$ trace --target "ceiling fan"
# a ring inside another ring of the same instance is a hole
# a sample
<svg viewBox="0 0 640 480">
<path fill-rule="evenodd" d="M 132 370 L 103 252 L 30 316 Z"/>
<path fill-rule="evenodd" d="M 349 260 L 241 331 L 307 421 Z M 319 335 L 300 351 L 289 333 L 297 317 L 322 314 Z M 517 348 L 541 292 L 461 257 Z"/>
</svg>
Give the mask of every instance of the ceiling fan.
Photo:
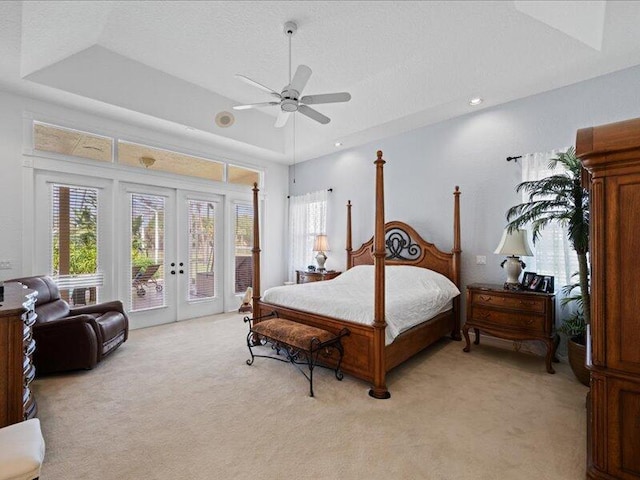
<svg viewBox="0 0 640 480">
<path fill-rule="evenodd" d="M 233 109 L 238 110 L 278 106 L 280 110 L 274 127 L 283 127 L 292 113 L 298 112 L 322 124 L 330 123 L 330 118 L 308 106 L 311 105 L 344 102 L 348 102 L 352 96 L 346 92 L 300 96 L 313 71 L 306 65 L 299 65 L 292 79 L 291 74 L 291 37 L 297 32 L 297 24 L 293 22 L 286 22 L 284 26 L 284 32 L 289 39 L 289 82 L 280 93 L 243 75 L 235 74 L 237 78 L 268 93 L 274 97 L 273 101 L 234 106 Z"/>
</svg>

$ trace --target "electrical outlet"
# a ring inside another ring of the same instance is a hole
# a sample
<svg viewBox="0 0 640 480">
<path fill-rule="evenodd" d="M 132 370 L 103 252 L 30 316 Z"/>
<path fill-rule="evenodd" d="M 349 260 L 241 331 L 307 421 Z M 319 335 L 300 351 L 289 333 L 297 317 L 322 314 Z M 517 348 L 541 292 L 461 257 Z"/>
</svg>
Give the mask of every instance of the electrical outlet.
<svg viewBox="0 0 640 480">
<path fill-rule="evenodd" d="M 479 265 L 486 265 L 486 256 L 484 255 L 476 255 L 476 264 Z"/>
<path fill-rule="evenodd" d="M 12 269 L 11 261 L 9 260 L 1 260 L 0 263 L 0 270 L 8 270 Z"/>
</svg>

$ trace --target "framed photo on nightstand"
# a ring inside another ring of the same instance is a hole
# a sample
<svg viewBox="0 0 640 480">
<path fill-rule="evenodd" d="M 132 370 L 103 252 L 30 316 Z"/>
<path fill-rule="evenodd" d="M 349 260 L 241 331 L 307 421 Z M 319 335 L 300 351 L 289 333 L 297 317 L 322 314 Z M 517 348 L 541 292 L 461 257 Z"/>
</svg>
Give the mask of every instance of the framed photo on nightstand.
<svg viewBox="0 0 640 480">
<path fill-rule="evenodd" d="M 554 293 L 554 277 L 552 276 L 548 276 L 544 275 L 543 278 L 540 288 L 540 290 L 546 293 Z"/>
<path fill-rule="evenodd" d="M 530 284 L 528 288 L 531 291 L 539 291 L 541 288 L 543 280 L 544 277 L 536 274 Z"/>
<path fill-rule="evenodd" d="M 523 289 L 529 289 L 530 286 L 536 276 L 536 272 L 531 272 L 525 271 L 523 276 L 522 285 Z"/>
</svg>

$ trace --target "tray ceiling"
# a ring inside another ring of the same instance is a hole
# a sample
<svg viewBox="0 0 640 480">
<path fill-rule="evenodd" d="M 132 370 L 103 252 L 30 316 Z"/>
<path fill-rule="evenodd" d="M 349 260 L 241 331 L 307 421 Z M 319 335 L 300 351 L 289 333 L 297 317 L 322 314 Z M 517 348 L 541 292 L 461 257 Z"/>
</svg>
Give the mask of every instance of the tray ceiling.
<svg viewBox="0 0 640 480">
<path fill-rule="evenodd" d="M 236 104 L 270 100 L 260 92 L 233 78 L 239 72 L 279 91 L 287 82 L 287 41 L 281 29 L 285 20 L 295 20 L 300 28 L 293 40 L 293 65 L 308 64 L 314 72 L 304 93 L 350 91 L 353 98 L 348 104 L 319 105 L 317 109 L 333 119 L 326 127 L 298 116 L 296 157 L 299 161 L 335 151 L 334 142 L 341 141 L 345 148 L 484 108 L 640 64 L 640 2 L 531 2 L 527 1 L 473 2 L 310 2 L 100 1 L 82 2 L 33 1 L 27 2 L 0 2 L 0 87 L 109 115 L 149 122 L 149 118 L 184 134 L 186 126 L 193 135 L 236 154 L 291 163 L 291 121 L 285 129 L 273 128 L 276 110 L 234 112 L 235 124 L 225 129 L 216 125 L 215 116 Z M 486 100 L 480 107 L 469 107 L 468 100 L 477 94 Z"/>
</svg>

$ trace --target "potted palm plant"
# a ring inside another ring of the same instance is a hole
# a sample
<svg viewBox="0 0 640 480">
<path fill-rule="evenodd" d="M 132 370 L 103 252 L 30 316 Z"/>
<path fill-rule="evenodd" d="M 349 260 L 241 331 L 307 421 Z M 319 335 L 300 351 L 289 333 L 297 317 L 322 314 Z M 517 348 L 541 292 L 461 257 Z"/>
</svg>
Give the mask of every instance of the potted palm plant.
<svg viewBox="0 0 640 480">
<path fill-rule="evenodd" d="M 559 330 L 567 335 L 568 341 L 568 359 L 573 372 L 580 382 L 587 386 L 590 386 L 590 374 L 585 364 L 586 348 L 586 328 L 583 299 L 580 290 L 579 283 L 575 282 L 563 287 L 562 291 L 565 296 L 562 300 L 562 306 L 565 307 L 574 304 L 575 310 L 563 322 Z M 576 272 L 572 277 L 577 276 L 580 272 Z"/>
<path fill-rule="evenodd" d="M 589 213 L 588 192 L 581 186 L 581 177 L 582 165 L 575 155 L 575 150 L 573 147 L 550 161 L 549 168 L 553 169 L 560 165 L 564 166 L 565 171 L 539 180 L 522 182 L 516 188 L 516 192 L 525 192 L 528 196 L 528 200 L 512 207 L 507 211 L 508 231 L 530 226 L 534 243 L 538 240 L 545 227 L 554 222 L 567 227 L 569 241 L 577 255 L 579 268 L 577 286 L 580 295 L 582 308 L 578 310 L 581 314 L 585 326 L 590 324 L 590 305 L 589 270 L 587 257 L 589 244 Z M 585 335 L 578 335 L 569 340 L 585 343 Z M 585 364 L 584 357 L 581 363 Z M 569 293 L 575 289 L 571 288 Z"/>
</svg>

